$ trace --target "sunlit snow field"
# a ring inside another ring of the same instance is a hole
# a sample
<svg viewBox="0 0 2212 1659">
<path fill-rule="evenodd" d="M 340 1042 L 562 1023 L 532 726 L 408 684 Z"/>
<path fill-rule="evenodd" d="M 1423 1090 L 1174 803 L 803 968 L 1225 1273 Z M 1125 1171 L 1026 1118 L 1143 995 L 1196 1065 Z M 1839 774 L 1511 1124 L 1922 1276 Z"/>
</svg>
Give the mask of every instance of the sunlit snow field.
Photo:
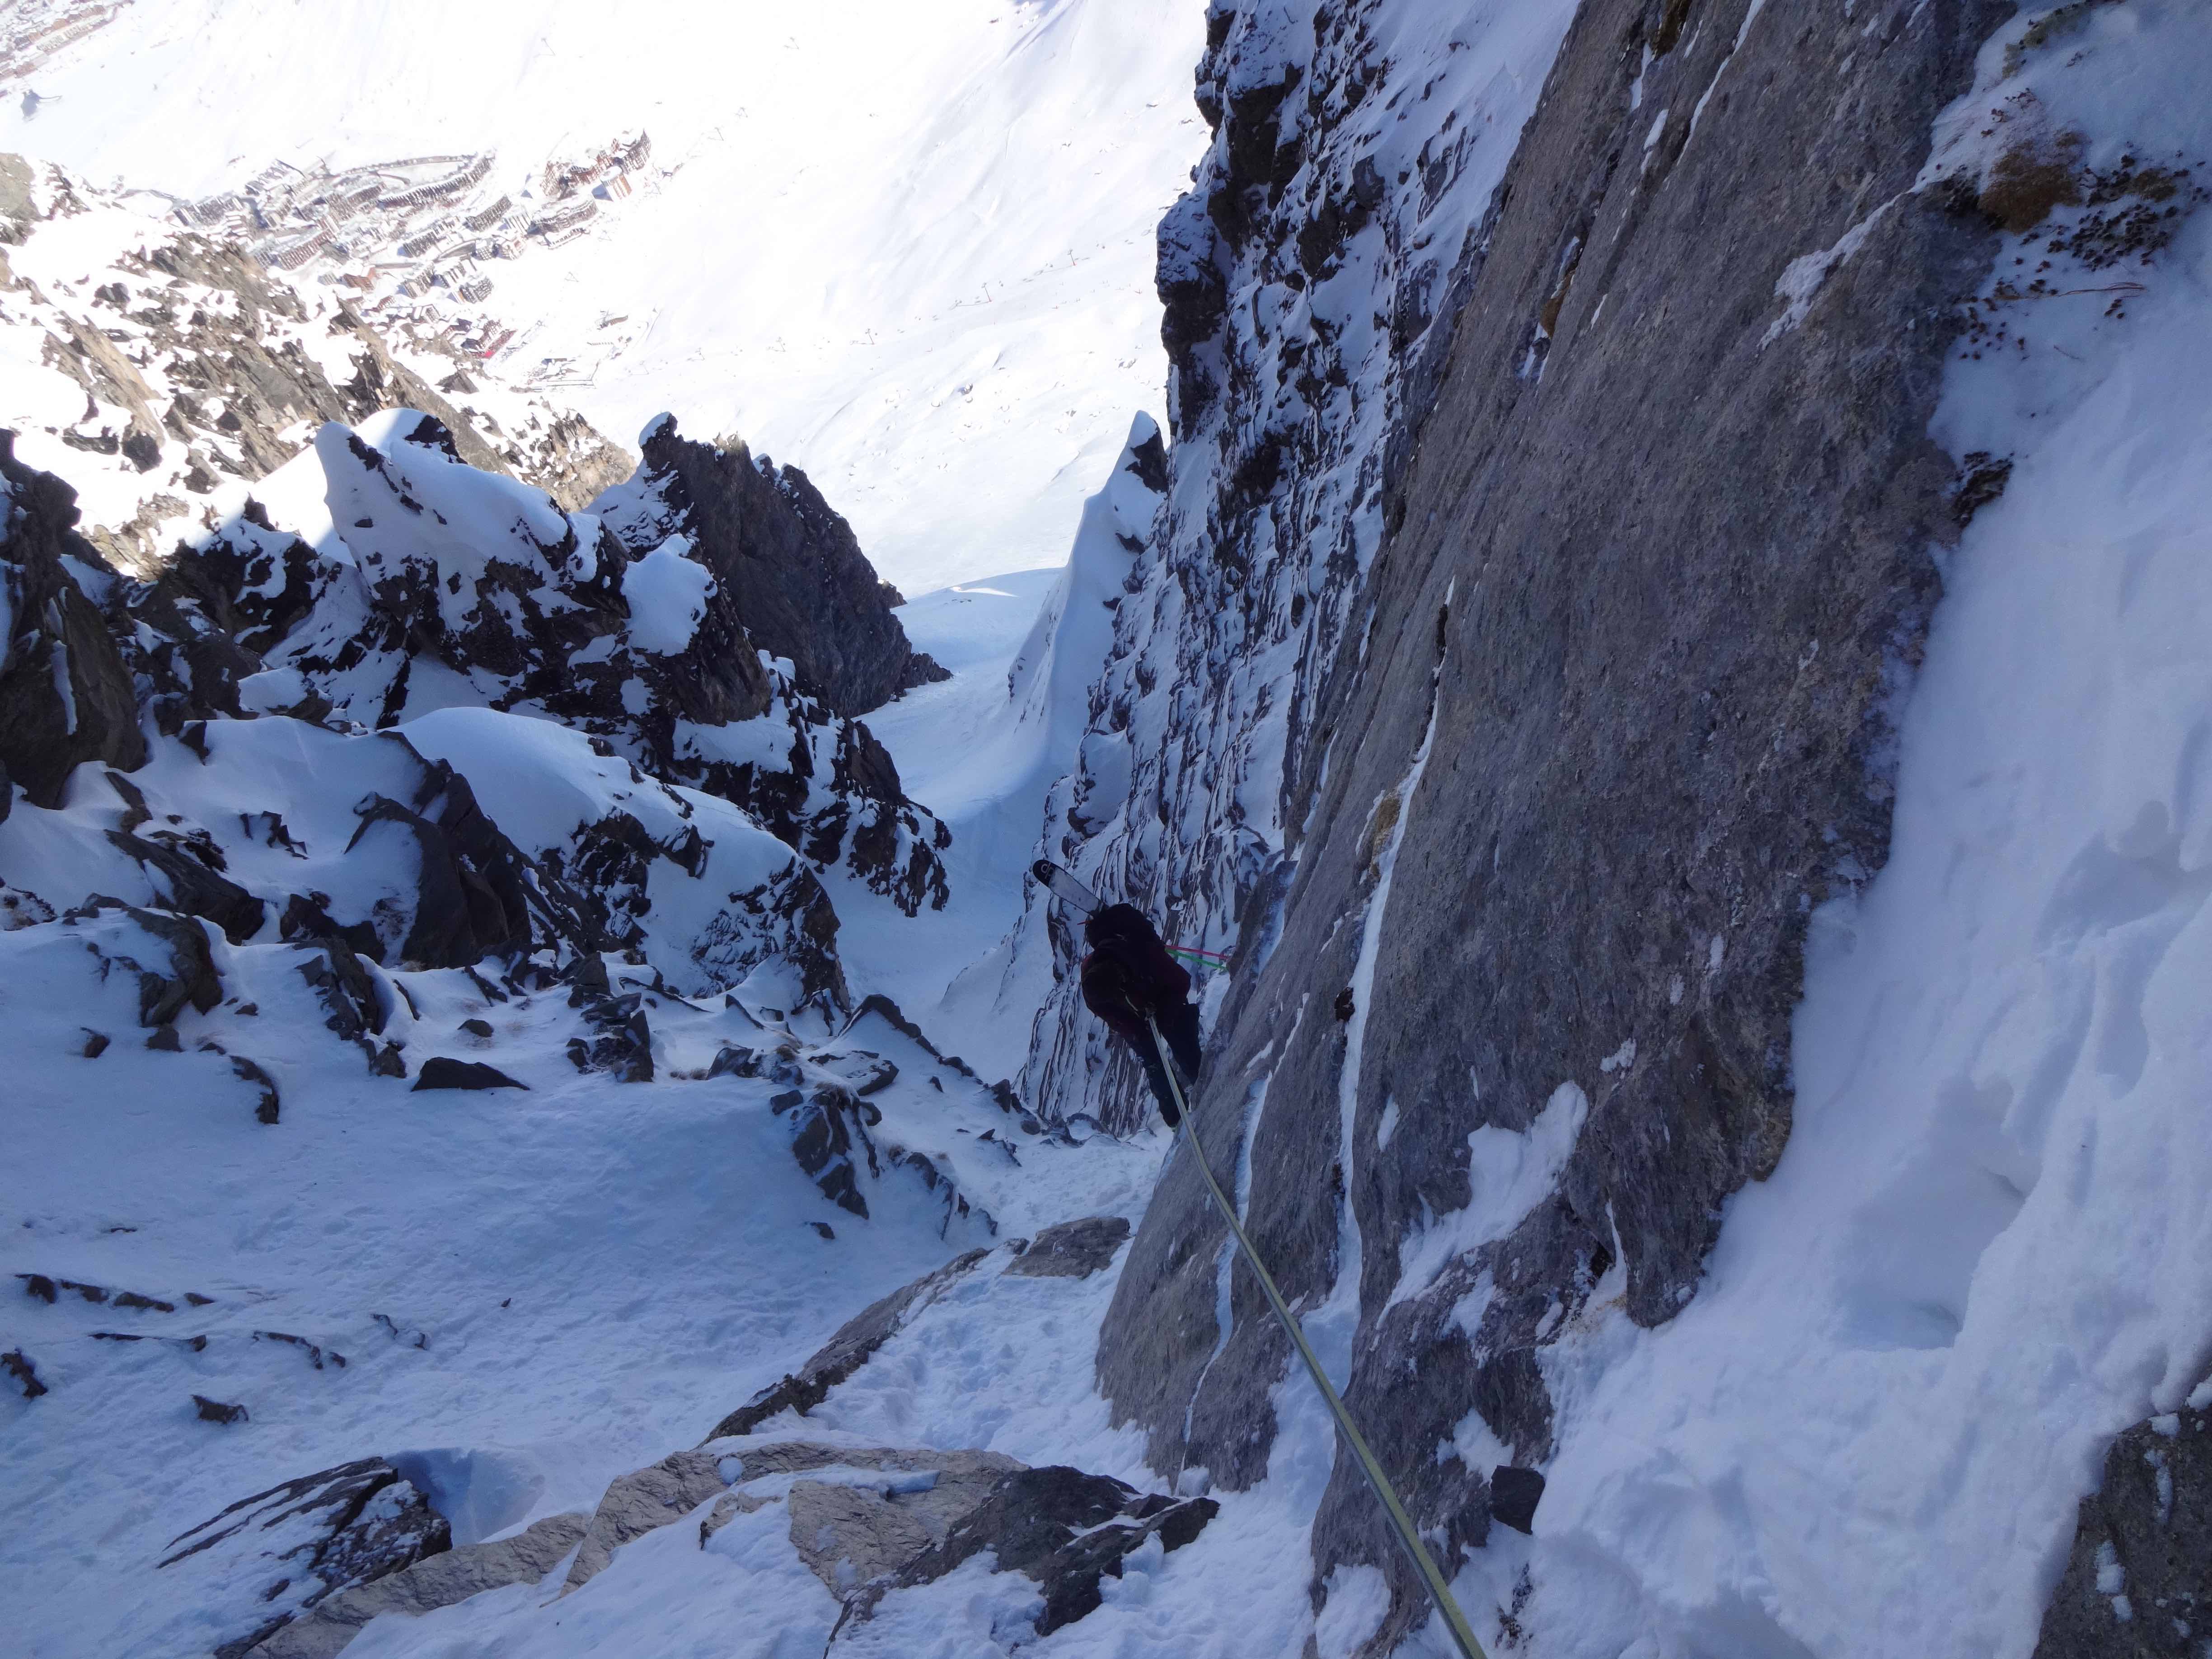
<svg viewBox="0 0 2212 1659">
<path fill-rule="evenodd" d="M 494 313 L 535 333 L 498 365 L 511 378 L 547 354 L 599 358 L 601 319 L 623 313 L 643 337 L 587 384 L 556 391 L 620 443 L 665 409 L 696 436 L 731 432 L 813 477 L 884 575 L 908 593 L 1064 560 L 1083 496 L 1099 485 L 1137 409 L 1160 411 L 1166 369 L 1152 281 L 1155 227 L 1206 143 L 1189 90 L 1203 33 L 1203 7 L 1180 0 L 855 0 L 802 7 L 753 0 L 649 0 L 616 8 L 576 1 L 167 0 L 134 7 L 31 77 L 44 100 L 28 119 L 13 97 L 0 106 L 0 148 L 60 162 L 93 178 L 195 198 L 237 186 L 271 161 L 356 162 L 452 150 L 497 149 L 496 179 L 532 182 L 547 159 L 603 146 L 617 131 L 648 131 L 663 182 L 607 214 L 590 237 L 492 264 Z"/>
</svg>

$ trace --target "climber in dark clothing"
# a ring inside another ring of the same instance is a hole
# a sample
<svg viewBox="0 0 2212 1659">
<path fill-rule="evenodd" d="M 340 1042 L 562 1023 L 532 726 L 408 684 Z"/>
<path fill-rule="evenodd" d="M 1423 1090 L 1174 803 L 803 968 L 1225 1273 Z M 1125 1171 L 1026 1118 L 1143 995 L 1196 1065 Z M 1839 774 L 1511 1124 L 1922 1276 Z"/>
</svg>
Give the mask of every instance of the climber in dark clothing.
<svg viewBox="0 0 2212 1659">
<path fill-rule="evenodd" d="M 1089 951 L 1081 963 L 1081 987 L 1085 1004 L 1133 1048 L 1142 1063 L 1167 1125 L 1173 1129 L 1181 1122 L 1173 1090 L 1146 1018 L 1149 1014 L 1165 1040 L 1186 1090 L 1200 1069 L 1199 1010 L 1187 1000 L 1191 981 L 1143 914 L 1129 904 L 1117 903 L 1094 911 L 1085 922 Z"/>
</svg>

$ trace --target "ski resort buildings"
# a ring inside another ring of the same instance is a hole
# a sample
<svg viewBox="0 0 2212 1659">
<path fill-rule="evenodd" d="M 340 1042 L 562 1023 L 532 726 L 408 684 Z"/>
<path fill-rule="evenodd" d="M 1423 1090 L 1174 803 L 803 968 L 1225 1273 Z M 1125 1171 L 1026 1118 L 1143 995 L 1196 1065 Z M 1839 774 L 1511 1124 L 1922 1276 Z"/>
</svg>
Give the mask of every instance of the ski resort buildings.
<svg viewBox="0 0 2212 1659">
<path fill-rule="evenodd" d="M 591 234 L 604 204 L 626 200 L 647 185 L 652 148 L 649 134 L 618 137 L 585 158 L 553 158 L 529 183 L 503 185 L 495 176 L 495 153 L 427 155 L 337 169 L 275 162 L 234 190 L 175 205 L 176 219 L 194 229 L 222 236 L 244 247 L 264 268 L 289 273 L 315 269 L 317 281 L 356 290 L 381 320 L 468 358 L 487 362 L 515 341 L 516 331 L 488 316 L 448 317 L 436 302 L 440 295 L 475 308 L 491 298 L 496 283 L 484 266 Z"/>
</svg>

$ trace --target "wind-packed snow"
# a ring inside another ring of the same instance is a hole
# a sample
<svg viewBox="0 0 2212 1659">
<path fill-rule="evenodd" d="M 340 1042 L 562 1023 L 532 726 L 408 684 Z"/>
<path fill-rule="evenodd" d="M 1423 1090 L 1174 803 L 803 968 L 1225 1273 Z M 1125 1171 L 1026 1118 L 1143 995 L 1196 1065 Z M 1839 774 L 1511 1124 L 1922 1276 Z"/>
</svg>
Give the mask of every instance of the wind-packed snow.
<svg viewBox="0 0 2212 1659">
<path fill-rule="evenodd" d="M 29 1352 L 51 1393 L 32 1403 L 10 1399 L 0 1467 L 19 1517 L 0 1546 L 13 1653 L 192 1653 L 240 1633 L 153 1565 L 168 1539 L 251 1492 L 356 1457 L 430 1449 L 479 1461 L 453 1495 L 478 1505 L 487 1531 L 593 1504 L 608 1480 L 698 1439 L 720 1415 L 787 1369 L 865 1302 L 934 1266 L 969 1237 L 945 1239 L 921 1184 L 862 1224 L 828 1200 L 794 1167 L 767 1079 L 630 1087 L 574 1072 L 557 1048 L 566 997 L 490 1006 L 460 969 L 408 976 L 424 1037 L 516 1075 L 530 1092 L 411 1093 L 335 1048 L 288 952 L 237 951 L 232 972 L 254 1016 L 228 1006 L 190 1030 L 259 1058 L 287 1096 L 282 1125 L 257 1124 L 252 1091 L 218 1054 L 145 1052 L 122 976 L 101 984 L 85 951 L 59 940 L 26 961 L 29 930 L 4 934 L 13 1152 L 0 1176 L 12 1271 L 36 1271 L 172 1301 L 175 1314 L 32 1302 L 9 1282 L 0 1346 Z M 1048 1158 L 1002 1205 L 1012 1224 L 1090 1199 Z M 192 1394 L 249 1404 L 249 1422 L 222 1430 L 195 1418 Z M 84 1025 L 105 1026 L 118 1041 L 96 1063 L 78 1058 Z M 320 1367 L 266 1330 L 301 1335 L 346 1361 Z M 481 1045 L 456 1029 L 474 1016 L 495 1024 Z"/>
<path fill-rule="evenodd" d="M 520 193 L 550 158 L 601 146 L 618 130 L 651 132 L 658 186 L 603 216 L 593 235 L 493 264 L 492 311 L 526 332 L 490 371 L 512 381 L 549 357 L 578 365 L 560 392 L 603 431 L 627 435 L 661 408 L 808 469 L 886 577 L 909 593 L 1063 558 L 1080 503 L 1115 452 L 1131 410 L 1157 404 L 1165 372 L 1152 284 L 1155 227 L 1205 142 L 1188 89 L 1203 36 L 1203 7 L 1191 0 L 856 0 L 799 9 L 761 0 L 662 0 L 613 9 L 580 0 L 489 0 L 464 7 L 378 0 L 190 0 L 134 7 L 38 69 L 36 116 L 0 108 L 0 147 L 187 198 L 235 188 L 271 161 L 366 162 L 443 151 L 496 149 L 498 174 Z"/>
<path fill-rule="evenodd" d="M 690 557 L 689 538 L 674 536 L 623 571 L 623 591 L 629 609 L 631 638 L 639 649 L 661 654 L 675 654 L 690 647 L 714 583 L 704 566 Z"/>
</svg>

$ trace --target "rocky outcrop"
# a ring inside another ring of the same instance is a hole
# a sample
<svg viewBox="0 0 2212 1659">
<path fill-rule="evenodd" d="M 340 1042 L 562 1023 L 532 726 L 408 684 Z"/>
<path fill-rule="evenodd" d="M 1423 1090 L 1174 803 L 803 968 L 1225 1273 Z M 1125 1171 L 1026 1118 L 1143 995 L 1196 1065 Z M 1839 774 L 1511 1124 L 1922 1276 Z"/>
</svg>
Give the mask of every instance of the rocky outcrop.
<svg viewBox="0 0 2212 1659">
<path fill-rule="evenodd" d="M 995 1480 L 982 1500 L 950 1525 L 944 1537 L 895 1571 L 872 1581 L 847 1607 L 856 1624 L 872 1615 L 885 1596 L 934 1582 L 986 1551 L 999 1572 L 1018 1572 L 1036 1581 L 1043 1603 L 1033 1622 L 1038 1638 L 1081 1619 L 1102 1605 L 1101 1579 L 1122 1576 L 1122 1560 L 1157 1536 L 1167 1552 L 1194 1540 L 1219 1509 L 1214 1499 L 1145 1494 L 1119 1480 L 1058 1467 L 1015 1469 Z M 848 1625 L 840 1632 L 861 1635 Z"/>
<path fill-rule="evenodd" d="M 564 510 L 582 511 L 602 493 L 631 477 L 637 465 L 635 458 L 605 437 L 580 416 L 572 412 L 545 419 L 532 414 L 520 430 L 501 434 L 489 416 L 479 417 L 507 443 L 501 453 L 517 476 L 546 490 Z"/>
<path fill-rule="evenodd" d="M 1108 1268 L 1131 1233 L 1130 1223 L 1121 1216 L 1097 1216 L 1058 1224 L 1042 1231 L 1006 1269 L 1007 1276 L 1084 1279 Z"/>
<path fill-rule="evenodd" d="M 1041 1602 L 1027 1616 L 1038 1637 L 1079 1620 L 1102 1604 L 1101 1579 L 1121 1575 L 1124 1559 L 1157 1537 L 1167 1551 L 1193 1540 L 1218 1510 L 1214 1500 L 1141 1493 L 1123 1482 L 1066 1468 L 1030 1468 L 1000 1453 L 968 1449 L 898 1449 L 720 1438 L 613 1482 L 593 1516 L 571 1566 L 562 1594 L 574 1593 L 605 1569 L 619 1547 L 655 1529 L 696 1516 L 702 1548 L 737 1519 L 783 1504 L 791 1547 L 843 1606 L 830 1646 L 871 1650 L 869 1624 L 887 1598 L 930 1585 L 986 1552 L 996 1572 L 1021 1574 L 1037 1584 Z"/>
<path fill-rule="evenodd" d="M 295 1480 L 244 1499 L 173 1539 L 159 1567 L 200 1576 L 209 1589 L 238 1600 L 232 1616 L 241 1632 L 213 1650 L 216 1659 L 239 1659 L 279 1631 L 347 1589 L 387 1577 L 450 1548 L 450 1529 L 422 1495 L 387 1463 L 370 1457 Z"/>
<path fill-rule="evenodd" d="M 945 903 L 945 826 L 904 794 L 892 759 L 866 726 L 832 710 L 797 681 L 790 659 L 757 644 L 750 629 L 774 550 L 813 562 L 779 580 L 798 589 L 823 575 L 809 547 L 777 541 L 717 567 L 693 537 L 633 512 L 565 513 L 544 493 L 470 465 L 453 431 L 435 416 L 407 410 L 388 417 L 376 443 L 333 423 L 315 439 L 344 555 L 320 556 L 252 506 L 222 524 L 127 604 L 154 630 L 141 652 L 165 730 L 196 717 L 242 712 L 240 683 L 257 677 L 252 708 L 386 728 L 453 700 L 451 675 L 463 677 L 486 706 L 549 718 L 599 739 L 653 775 L 721 796 L 821 869 L 842 866 L 908 913 Z M 820 650 L 842 660 L 887 628 L 902 662 L 907 647 L 869 573 L 867 592 L 813 619 Z"/>
<path fill-rule="evenodd" d="M 2212 1557 L 2212 1388 L 2200 1387 L 2191 1400 L 2205 1402 L 2150 1418 L 2118 1437 L 2106 1456 L 2099 1490 L 2082 1499 L 2071 1554 L 2045 1613 L 2033 1659 L 2195 1659 L 2212 1626 L 2212 1583 L 2206 1571 Z"/>
<path fill-rule="evenodd" d="M 206 936 L 197 921 L 184 916 L 129 906 L 112 898 L 96 897 L 70 918 L 80 922 L 82 942 L 101 964 L 103 975 L 116 969 L 137 975 L 139 1024 L 159 1031 L 189 1007 L 205 1013 L 222 998 L 222 982 Z"/>
<path fill-rule="evenodd" d="M 36 805 L 55 806 L 70 769 L 91 759 L 128 770 L 143 763 L 146 755 L 131 677 L 99 607 L 105 592 L 88 594 L 64 562 L 75 564 L 95 586 L 112 587 L 115 579 L 106 561 L 78 535 L 73 493 L 58 478 L 25 467 L 15 459 L 13 434 L 0 433 L 0 483 L 4 483 L 9 509 L 0 550 L 0 769 Z"/>
<path fill-rule="evenodd" d="M 761 1425 L 787 1410 L 802 1416 L 825 1400 L 832 1389 L 845 1382 L 915 1316 L 980 1265 L 989 1253 L 978 1249 L 968 1252 L 874 1303 L 842 1325 L 826 1345 L 810 1358 L 799 1370 L 757 1392 L 747 1404 L 726 1416 L 708 1436 L 708 1441 L 750 1434 Z"/>
<path fill-rule="evenodd" d="M 582 1540 L 589 1517 L 579 1512 L 547 1516 L 508 1539 L 457 1547 L 331 1596 L 249 1650 L 253 1659 L 333 1659 L 371 1620 L 384 1614 L 416 1617 L 489 1590 L 540 1580 Z"/>
<path fill-rule="evenodd" d="M 1164 750 L 1226 754 L 1273 695 L 1284 790 L 1273 819 L 1208 817 L 1206 845 L 1148 848 L 1133 828 L 1050 848 L 1168 910 L 1180 937 L 1237 921 L 1238 975 L 1214 1030 L 1197 1114 L 1217 1160 L 1254 1124 L 1249 1227 L 1294 1303 L 1344 1294 L 1360 1310 L 1348 1398 L 1418 1517 L 1458 1553 L 1485 1541 L 1488 1471 L 1431 1455 L 1472 1410 L 1524 1465 L 1548 1456 L 1553 1411 L 1537 1352 L 1618 1262 L 1634 1320 L 1664 1322 L 1694 1295 L 1725 1195 L 1771 1170 L 1790 1133 L 1789 1028 L 1808 911 L 1868 877 L 1886 855 L 1893 711 L 1940 584 L 1931 550 L 1955 533 L 1951 463 L 1926 436 L 1945 356 L 1995 244 L 1970 194 L 1916 187 L 1934 114 L 1968 85 L 1976 52 L 2006 9 L 1966 3 L 1899 12 L 1871 47 L 1863 22 L 1775 19 L 1729 0 L 1682 27 L 1683 8 L 1601 0 L 1576 15 L 1527 131 L 1447 271 L 1399 287 L 1388 432 L 1353 483 L 1333 470 L 1358 412 L 1309 378 L 1342 343 L 1314 295 L 1432 200 L 1480 179 L 1485 134 L 1440 128 L 1421 167 L 1364 174 L 1359 109 L 1377 93 L 1354 6 L 1305 41 L 1219 9 L 1200 101 L 1220 128 L 1199 183 L 1163 230 L 1163 283 L 1176 362 L 1174 468 L 1205 466 L 1204 526 L 1170 508 L 1157 556 L 1196 602 L 1175 602 L 1173 633 L 1116 632 L 1136 671 L 1126 696 L 1140 703 L 1146 648 L 1195 663 L 1228 626 L 1252 642 L 1306 635 L 1296 672 L 1219 682 L 1202 721 L 1165 720 Z M 1146 1428 L 1156 1467 L 1200 1462 L 1232 1486 L 1265 1473 L 1281 1341 L 1249 1285 L 1233 1282 L 1231 1332 L 1215 1330 L 1219 1224 L 1187 1162 L 1170 1165 L 1129 1255 L 1098 1350 L 1116 1418 Z M 1528 1131 L 1549 1108 L 1577 1129 L 1553 1196 L 1422 1283 L 1397 1282 L 1413 1232 L 1470 1204 L 1469 1133 Z M 1316 1573 L 1367 1561 L 1392 1577 L 1394 1607 L 1363 1653 L 1387 1652 L 1425 1608 L 1352 1468 L 1340 1460 L 1312 1538 Z M 1832 247 L 1856 225 L 1864 244 L 1797 315 L 1777 284 L 1793 257 Z M 1343 544 L 1261 557 L 1315 501 L 1356 498 Z M 1198 817 L 1171 767 L 1139 748 L 1136 790 L 1165 796 L 1164 823 Z M 1063 1111 L 1098 1088 L 1071 1066 L 1037 1091 Z M 1324 409 L 1316 429 L 1269 422 L 1302 397 Z M 1451 1316 L 1480 1284 L 1489 1290 L 1472 1327 Z M 1237 297 L 1217 325 L 1209 271 Z M 1248 642 L 1231 660 L 1283 661 Z"/>
<path fill-rule="evenodd" d="M 741 441 L 701 443 L 681 436 L 672 416 L 661 416 L 641 436 L 643 461 L 635 477 L 592 503 L 624 541 L 641 550 L 681 534 L 737 606 L 737 619 L 750 639 L 773 655 L 790 659 L 798 688 L 840 715 L 860 714 L 915 686 L 947 678 L 932 659 L 913 651 L 891 607 L 902 602 L 865 559 L 850 528 L 799 470 L 753 457 Z"/>
</svg>

